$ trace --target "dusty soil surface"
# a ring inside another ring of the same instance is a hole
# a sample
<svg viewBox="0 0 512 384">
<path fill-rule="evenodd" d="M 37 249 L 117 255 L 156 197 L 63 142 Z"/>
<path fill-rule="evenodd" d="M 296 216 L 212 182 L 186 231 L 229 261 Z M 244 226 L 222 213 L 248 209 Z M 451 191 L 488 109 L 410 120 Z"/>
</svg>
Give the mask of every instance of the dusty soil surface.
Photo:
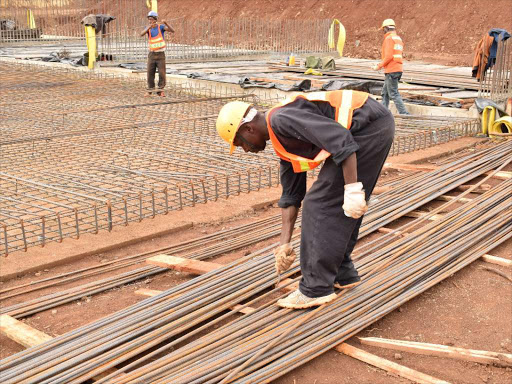
<svg viewBox="0 0 512 384">
<path fill-rule="evenodd" d="M 405 43 L 405 59 L 423 60 L 441 64 L 471 66 L 473 48 L 482 36 L 492 28 L 504 28 L 512 33 L 512 0 L 497 0 L 490 2 L 479 0 L 367 0 L 317 1 L 287 0 L 276 1 L 266 0 L 254 0 L 250 2 L 239 0 L 225 1 L 191 0 L 174 1 L 168 0 L 159 0 L 159 14 L 168 19 L 183 17 L 190 18 L 225 18 L 252 17 L 264 19 L 329 19 L 338 18 L 345 26 L 347 33 L 345 56 L 376 59 L 380 56 L 380 47 L 383 33 L 378 30 L 384 18 L 393 18 L 397 24 L 398 31 Z"/>
<path fill-rule="evenodd" d="M 512 283 L 500 276 L 481 268 L 487 263 L 478 261 L 418 297 L 369 327 L 359 335 L 426 342 L 507 353 L 512 353 Z M 190 279 L 191 275 L 170 271 L 45 311 L 23 319 L 28 324 L 53 336 L 65 333 L 140 301 L 145 298 L 134 294 L 135 290 L 142 288 L 164 290 Z M 159 236 L 115 250 L 91 255 L 69 263 L 25 275 L 0 284 L 0 290 L 131 255 L 178 243 L 279 213 L 279 209 L 274 206 L 263 210 L 248 212 L 231 219 L 201 224 L 170 234 Z M 496 367 L 442 358 L 430 357 L 401 352 L 399 360 L 395 358 L 395 351 L 360 345 L 357 338 L 352 338 L 348 343 L 395 362 L 456 384 L 507 383 L 512 382 L 512 369 Z M 329 352 L 276 380 L 278 384 L 363 383 L 373 384 L 402 383 L 409 382 L 334 351 Z M 60 286 L 38 291 L 22 296 L 0 301 L 0 306 L 10 305 L 91 281 L 107 275 L 103 275 Z M 275 238 L 216 257 L 212 261 L 225 264 L 251 252 L 272 244 Z M 0 335 L 0 359 L 22 350 L 21 346 Z M 512 241 L 508 241 L 489 253 L 498 256 L 512 259 Z M 387 226 L 394 228 L 411 220 L 403 218 Z M 386 172 L 380 180 L 386 180 L 397 176 L 398 172 Z M 375 233 L 363 239 L 361 244 L 374 239 L 381 234 Z M 510 274 L 506 267 L 491 265 L 495 269 Z M 115 272 L 119 273 L 142 266 L 140 264 Z M 440 202 L 435 202 L 421 210 L 438 206 Z M 434 164 L 444 159 L 440 158 L 427 163 Z M 463 151 L 467 153 L 475 149 L 469 148 Z M 416 152 L 416 159 L 422 157 Z"/>
</svg>

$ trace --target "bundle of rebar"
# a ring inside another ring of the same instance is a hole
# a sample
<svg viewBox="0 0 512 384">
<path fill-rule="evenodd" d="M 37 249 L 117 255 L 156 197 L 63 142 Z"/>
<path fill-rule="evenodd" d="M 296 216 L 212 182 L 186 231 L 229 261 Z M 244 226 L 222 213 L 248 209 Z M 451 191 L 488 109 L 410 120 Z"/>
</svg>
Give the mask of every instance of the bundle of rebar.
<svg viewBox="0 0 512 384">
<path fill-rule="evenodd" d="M 503 158 L 508 149 L 504 146 L 491 148 L 464 157 L 427 174 L 415 174 L 402 178 L 393 184 L 393 188 L 374 199 L 367 214 L 364 218 L 360 233 L 361 238 L 463 184 L 493 169 Z M 36 286 L 30 283 L 30 288 L 5 296 L 0 296 L 0 300 L 71 281 L 92 276 L 137 264 L 152 254 L 161 253 L 171 254 L 193 259 L 203 260 L 269 239 L 279 235 L 281 226 L 279 214 L 255 222 L 219 232 L 172 246 L 130 256 L 95 267 L 89 268 L 89 272 L 81 271 L 79 275 L 67 274 L 61 279 L 54 279 L 53 283 Z M 23 317 L 131 282 L 165 271 L 165 269 L 154 267 L 143 267 L 128 273 L 124 273 L 48 295 L 3 308 L 0 313 L 5 313 L 17 318 Z M 300 216 L 297 225 L 300 223 Z"/>
<path fill-rule="evenodd" d="M 255 312 L 232 321 L 196 341 L 190 342 L 190 338 L 228 319 L 242 308 L 228 311 L 233 306 L 242 302 L 245 308 L 269 297 L 275 290 L 253 297 L 272 287 L 275 277 L 273 256 L 268 247 L 217 270 L 198 277 L 101 320 L 0 361 L 0 379 L 8 383 L 28 382 L 39 383 L 79 383 L 115 367 L 115 371 L 97 382 L 125 383 L 148 382 L 169 383 L 267 382 L 306 362 L 354 334 L 407 301 L 453 273 L 512 236 L 512 179 L 419 229 L 415 229 L 419 219 L 397 230 L 409 231 L 405 238 L 387 235 L 363 247 L 364 251 L 358 251 L 356 264 L 364 283 L 349 292 L 343 291 L 335 302 L 311 311 L 294 311 L 277 308 L 272 300 L 258 307 Z M 511 142 L 500 145 L 503 154 L 496 172 L 512 161 Z M 296 263 L 284 276 L 289 277 L 299 271 Z M 147 364 L 148 360 L 174 350 L 155 362 Z"/>
</svg>

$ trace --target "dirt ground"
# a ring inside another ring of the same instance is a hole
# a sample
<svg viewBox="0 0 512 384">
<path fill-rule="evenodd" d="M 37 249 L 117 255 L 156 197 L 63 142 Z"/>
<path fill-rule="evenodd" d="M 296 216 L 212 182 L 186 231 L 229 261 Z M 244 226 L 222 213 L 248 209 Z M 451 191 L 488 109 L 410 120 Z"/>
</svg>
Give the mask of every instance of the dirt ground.
<svg viewBox="0 0 512 384">
<path fill-rule="evenodd" d="M 179 2 L 168 0 L 159 0 L 159 13 L 169 20 L 182 17 L 193 18 L 225 18 L 252 17 L 266 19 L 330 19 L 337 18 L 345 25 L 347 36 L 344 54 L 349 57 L 354 57 L 374 59 L 380 57 L 380 47 L 383 33 L 378 30 L 384 18 L 393 18 L 397 24 L 397 29 L 405 44 L 404 56 L 406 60 L 424 60 L 438 64 L 471 66 L 473 49 L 482 36 L 492 28 L 503 28 L 512 33 L 512 0 L 495 0 L 491 2 L 479 0 L 358 0 L 323 1 L 319 0 L 307 2 L 299 0 L 282 0 L 278 2 L 269 0 L 255 0 L 248 2 L 242 0 L 220 1 L 198 0 L 183 0 Z"/>
<path fill-rule="evenodd" d="M 512 283 L 500 276 L 481 268 L 487 264 L 479 260 L 403 306 L 366 329 L 358 336 L 368 336 L 436 343 L 467 348 L 508 353 L 512 353 Z M 28 324 L 53 336 L 65 333 L 140 301 L 145 298 L 134 294 L 135 290 L 142 288 L 163 290 L 191 279 L 191 275 L 170 271 L 45 311 L 23 319 Z M 112 251 L 91 255 L 69 263 L 22 276 L 0 284 L 0 290 L 116 259 L 129 255 L 166 246 L 273 215 L 278 214 L 280 209 L 274 207 L 247 213 L 232 219 L 199 225 L 174 233 L 161 236 Z M 402 352 L 397 356 L 395 351 L 360 345 L 356 337 L 347 342 L 379 356 L 452 383 L 497 384 L 512 382 L 512 369 L 458 361 L 450 359 L 431 357 Z M 334 351 L 329 352 L 276 380 L 277 384 L 328 383 L 402 383 L 407 381 Z M 50 288 L 0 302 L 1 306 L 10 305 L 107 276 L 99 276 L 57 287 Z M 216 262 L 225 264 L 250 252 L 271 244 L 278 239 L 272 239 L 211 259 Z M 0 359 L 22 350 L 21 346 L 0 335 Z M 512 259 L 512 240 L 492 250 L 491 254 Z M 386 172 L 381 179 L 396 177 L 396 173 Z M 395 227 L 410 220 L 404 218 L 388 227 Z M 380 235 L 376 233 L 363 239 L 362 244 Z M 493 265 L 494 268 L 510 274 L 507 268 Z M 119 271 L 118 273 L 139 267 L 140 264 Z M 408 154 L 410 162 L 419 154 Z M 473 148 L 467 148 L 463 152 L 471 152 Z M 435 201 L 430 207 L 440 204 Z"/>
</svg>

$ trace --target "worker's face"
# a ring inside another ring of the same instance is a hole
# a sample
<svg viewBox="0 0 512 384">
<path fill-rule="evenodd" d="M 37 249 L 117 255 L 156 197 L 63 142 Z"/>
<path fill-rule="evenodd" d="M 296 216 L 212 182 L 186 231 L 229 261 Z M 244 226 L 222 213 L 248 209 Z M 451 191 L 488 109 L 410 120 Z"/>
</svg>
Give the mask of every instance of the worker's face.
<svg viewBox="0 0 512 384">
<path fill-rule="evenodd" d="M 233 142 L 234 146 L 241 147 L 246 152 L 250 152 L 255 153 L 260 152 L 264 150 L 266 146 L 266 142 L 263 137 L 261 137 L 252 125 L 254 124 L 252 121 L 251 123 L 247 123 L 241 126 L 238 131 Z"/>
<path fill-rule="evenodd" d="M 157 23 L 157 19 L 156 19 L 152 17 L 148 17 L 149 22 L 152 27 L 156 25 Z"/>
</svg>

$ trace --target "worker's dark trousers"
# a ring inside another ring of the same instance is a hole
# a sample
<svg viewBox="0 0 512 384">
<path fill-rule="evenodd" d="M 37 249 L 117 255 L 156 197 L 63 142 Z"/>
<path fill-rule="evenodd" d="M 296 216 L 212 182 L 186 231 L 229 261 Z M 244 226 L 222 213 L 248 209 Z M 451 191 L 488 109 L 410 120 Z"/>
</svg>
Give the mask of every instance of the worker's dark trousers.
<svg viewBox="0 0 512 384">
<path fill-rule="evenodd" d="M 148 56 L 147 67 L 147 85 L 150 90 L 155 88 L 155 77 L 156 69 L 158 68 L 159 77 L 158 86 L 159 89 L 163 89 L 166 84 L 166 74 L 165 51 L 159 52 L 150 52 Z"/>
<path fill-rule="evenodd" d="M 400 94 L 398 90 L 398 83 L 402 76 L 402 72 L 396 72 L 392 73 L 386 73 L 381 95 L 382 95 L 382 104 L 388 108 L 389 106 L 390 99 L 393 100 L 399 114 L 405 115 L 409 114 L 405 106 Z"/>
<path fill-rule="evenodd" d="M 316 181 L 306 195 L 303 204 L 301 238 L 300 260 L 302 275 L 299 290 L 308 297 L 318 297 L 330 294 L 334 291 L 333 286 L 334 282 L 350 279 L 358 276 L 350 257 L 357 240 L 362 218 L 356 219 L 345 216 L 342 207 L 344 200 L 344 181 L 341 167 L 337 166 L 332 159 L 328 158 L 325 162 Z M 353 136 L 360 148 L 356 153 L 357 157 L 357 163 L 358 181 L 362 182 L 365 190 L 367 202 L 374 188 L 388 154 L 393 141 L 395 126 L 393 117 L 390 112 L 370 123 L 364 128 L 365 136 Z"/>
</svg>

